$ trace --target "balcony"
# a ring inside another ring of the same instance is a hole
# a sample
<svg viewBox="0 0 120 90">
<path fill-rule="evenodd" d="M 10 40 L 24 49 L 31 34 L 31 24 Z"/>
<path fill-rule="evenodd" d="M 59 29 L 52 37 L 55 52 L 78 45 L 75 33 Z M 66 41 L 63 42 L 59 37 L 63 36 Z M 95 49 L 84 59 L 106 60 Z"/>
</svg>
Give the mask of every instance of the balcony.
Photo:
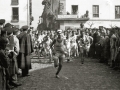
<svg viewBox="0 0 120 90">
<path fill-rule="evenodd" d="M 58 18 L 77 18 L 79 16 L 75 15 L 58 15 Z"/>
<path fill-rule="evenodd" d="M 85 21 L 89 20 L 89 18 L 87 18 L 81 17 L 80 19 L 78 15 L 58 15 L 57 19 L 55 20 L 72 20 Z"/>
<path fill-rule="evenodd" d="M 11 22 L 14 23 L 20 22 L 19 21 L 19 15 L 13 15 L 12 18 Z"/>
</svg>

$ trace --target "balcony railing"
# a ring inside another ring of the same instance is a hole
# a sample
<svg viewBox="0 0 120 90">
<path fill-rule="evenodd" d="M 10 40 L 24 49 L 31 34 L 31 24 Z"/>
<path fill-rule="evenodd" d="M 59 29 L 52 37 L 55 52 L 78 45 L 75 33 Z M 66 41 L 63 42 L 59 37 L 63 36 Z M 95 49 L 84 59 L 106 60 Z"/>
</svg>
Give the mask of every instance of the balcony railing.
<svg viewBox="0 0 120 90">
<path fill-rule="evenodd" d="M 19 22 L 19 15 L 13 15 L 12 18 L 11 22 Z"/>
<path fill-rule="evenodd" d="M 78 18 L 78 15 L 58 15 L 58 18 Z"/>
<path fill-rule="evenodd" d="M 89 20 L 89 17 L 84 17 L 84 15 L 81 17 L 80 17 L 77 15 L 58 15 L 57 19 L 55 20 L 72 20 L 85 21 Z"/>
</svg>

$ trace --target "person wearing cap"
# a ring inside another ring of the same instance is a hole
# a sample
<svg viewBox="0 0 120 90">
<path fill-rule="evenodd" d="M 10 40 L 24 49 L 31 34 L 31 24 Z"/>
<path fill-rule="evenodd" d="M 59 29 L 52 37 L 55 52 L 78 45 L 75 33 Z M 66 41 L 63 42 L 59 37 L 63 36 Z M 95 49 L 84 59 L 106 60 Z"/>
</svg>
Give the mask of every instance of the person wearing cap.
<svg viewBox="0 0 120 90">
<path fill-rule="evenodd" d="M 7 37 L 8 35 L 7 40 L 8 38 L 8 43 L 7 48 L 10 53 L 9 57 L 10 63 L 9 69 L 9 73 L 10 79 L 9 77 L 10 81 L 9 84 L 15 87 L 20 86 L 21 86 L 20 82 L 19 84 L 17 78 L 18 70 L 16 56 L 18 55 L 16 51 L 16 45 L 15 47 L 16 39 L 14 38 L 13 31 L 16 29 L 14 28 L 10 26 L 11 27 L 6 27 L 5 29 L 7 32 Z M 17 48 L 19 48 L 18 45 Z"/>
<path fill-rule="evenodd" d="M 56 73 L 56 78 L 60 78 L 59 77 L 58 75 L 62 68 L 63 62 L 64 58 L 65 60 L 65 55 L 67 55 L 66 48 L 66 44 L 65 40 L 62 35 L 62 30 L 57 30 L 57 38 L 53 40 L 53 41 L 50 46 L 52 50 L 53 54 L 54 66 L 55 67 L 59 66 L 58 67 L 58 69 Z M 57 62 L 56 64 L 57 60 L 59 60 L 59 65 Z M 54 49 L 53 47 L 54 45 Z"/>
<path fill-rule="evenodd" d="M 27 76 L 31 76 L 29 75 L 29 71 L 32 67 L 31 66 L 31 61 L 30 56 L 32 52 L 31 44 L 32 46 L 29 35 L 27 33 L 29 27 L 26 25 L 22 27 L 23 32 L 21 33 L 17 36 L 19 40 L 20 50 L 18 57 L 18 68 L 22 69 L 22 75 L 23 77 Z"/>
</svg>

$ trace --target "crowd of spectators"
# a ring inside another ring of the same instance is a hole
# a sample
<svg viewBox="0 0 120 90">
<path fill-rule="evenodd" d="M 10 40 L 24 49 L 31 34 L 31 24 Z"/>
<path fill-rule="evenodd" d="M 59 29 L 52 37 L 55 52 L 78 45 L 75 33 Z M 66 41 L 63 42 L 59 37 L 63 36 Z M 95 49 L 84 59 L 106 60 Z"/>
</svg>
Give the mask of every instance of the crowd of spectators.
<svg viewBox="0 0 120 90">
<path fill-rule="evenodd" d="M 22 77 L 29 76 L 29 69 L 31 69 L 31 61 L 30 56 L 33 51 L 31 33 L 31 31 L 27 25 L 23 26 L 21 29 L 17 28 L 13 25 L 9 23 L 5 23 L 5 19 L 0 19 L 0 90 L 10 90 L 15 87 L 21 86 L 22 85 L 18 80 L 18 75 L 22 74 Z M 21 69 L 21 73 L 20 71 Z"/>
</svg>

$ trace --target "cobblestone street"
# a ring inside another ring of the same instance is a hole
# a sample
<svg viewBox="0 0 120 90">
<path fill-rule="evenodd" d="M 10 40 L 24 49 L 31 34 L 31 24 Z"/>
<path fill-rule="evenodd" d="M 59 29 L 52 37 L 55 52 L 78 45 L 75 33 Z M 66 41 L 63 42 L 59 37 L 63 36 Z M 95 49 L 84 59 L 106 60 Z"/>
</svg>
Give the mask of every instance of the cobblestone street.
<svg viewBox="0 0 120 90">
<path fill-rule="evenodd" d="M 40 61 L 36 59 L 32 60 L 33 69 L 31 70 L 30 75 L 32 76 L 22 78 L 21 77 L 19 81 L 23 84 L 22 86 L 14 89 L 15 90 L 120 90 L 120 72 L 118 71 L 113 70 L 106 65 L 102 63 L 98 63 L 98 60 L 92 59 L 87 59 L 86 57 L 84 64 L 81 64 L 79 59 L 73 59 L 73 61 L 68 63 L 64 62 L 62 71 L 60 73 L 60 77 L 59 79 L 55 78 L 55 74 L 56 70 L 53 66 L 53 64 L 48 64 L 46 63 L 42 64 L 38 62 Z M 42 60 L 47 61 L 44 59 L 40 59 Z"/>
</svg>

